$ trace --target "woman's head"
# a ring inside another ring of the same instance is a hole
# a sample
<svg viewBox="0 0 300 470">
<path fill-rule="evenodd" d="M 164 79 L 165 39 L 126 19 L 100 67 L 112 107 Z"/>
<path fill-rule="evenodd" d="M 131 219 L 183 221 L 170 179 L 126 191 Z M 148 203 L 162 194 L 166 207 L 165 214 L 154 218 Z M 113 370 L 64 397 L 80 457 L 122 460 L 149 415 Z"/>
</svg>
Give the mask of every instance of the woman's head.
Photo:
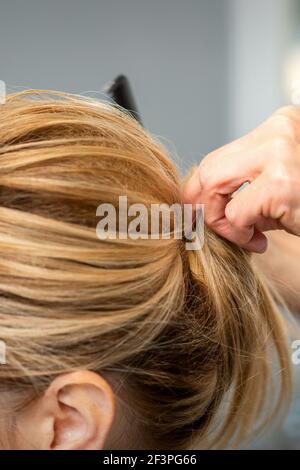
<svg viewBox="0 0 300 470">
<path fill-rule="evenodd" d="M 163 148 L 129 116 L 110 105 L 67 95 L 23 92 L 9 97 L 0 110 L 0 339 L 6 343 L 6 365 L 0 365 L 0 399 L 1 411 L 0 440 L 2 447 L 84 448 L 181 448 L 198 445 L 202 446 L 236 444 L 254 424 L 276 409 L 288 390 L 290 377 L 284 325 L 268 290 L 254 271 L 248 254 L 206 230 L 203 249 L 186 252 L 184 241 L 176 239 L 98 239 L 96 233 L 97 219 L 96 210 L 101 203 L 112 203 L 117 209 L 119 195 L 126 195 L 129 203 L 142 203 L 148 208 L 152 203 L 181 204 L 181 188 L 176 169 Z M 278 361 L 278 387 L 273 406 L 267 394 L 276 357 Z"/>
</svg>

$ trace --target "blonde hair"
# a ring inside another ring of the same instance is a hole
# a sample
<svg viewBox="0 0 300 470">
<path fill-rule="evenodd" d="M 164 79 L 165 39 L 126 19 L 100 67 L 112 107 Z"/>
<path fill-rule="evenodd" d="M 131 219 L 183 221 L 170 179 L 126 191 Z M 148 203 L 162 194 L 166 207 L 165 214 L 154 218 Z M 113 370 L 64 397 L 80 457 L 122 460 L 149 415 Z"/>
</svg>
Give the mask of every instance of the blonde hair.
<svg viewBox="0 0 300 470">
<path fill-rule="evenodd" d="M 28 398 L 42 393 L 56 375 L 75 369 L 88 369 L 102 373 L 116 373 L 135 394 L 134 406 L 137 420 L 145 427 L 154 447 L 167 448 L 235 446 L 257 424 L 261 424 L 280 409 L 290 390 L 290 363 L 284 322 L 265 283 L 260 280 L 247 253 L 206 229 L 204 248 L 198 251 L 186 252 L 183 241 L 174 239 L 100 240 L 96 237 L 96 207 L 103 202 L 117 205 L 119 194 L 127 195 L 129 203 L 181 203 L 181 183 L 175 167 L 164 148 L 127 114 L 112 105 L 61 93 L 37 91 L 10 95 L 0 111 L 0 337 L 7 344 L 7 364 L 0 367 L 0 390 L 15 396 L 16 413 L 26 405 Z M 276 375 L 277 393 L 271 392 L 273 371 Z"/>
</svg>

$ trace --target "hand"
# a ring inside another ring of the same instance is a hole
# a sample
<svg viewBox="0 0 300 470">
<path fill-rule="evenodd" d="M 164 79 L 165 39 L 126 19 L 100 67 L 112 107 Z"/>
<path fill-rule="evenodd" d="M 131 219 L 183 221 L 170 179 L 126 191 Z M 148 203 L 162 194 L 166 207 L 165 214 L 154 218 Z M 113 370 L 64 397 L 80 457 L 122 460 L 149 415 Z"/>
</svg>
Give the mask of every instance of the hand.
<svg viewBox="0 0 300 470">
<path fill-rule="evenodd" d="M 281 230 L 268 233 L 268 250 L 263 254 L 254 254 L 253 259 L 254 264 L 257 270 L 265 276 L 282 298 L 289 309 L 294 313 L 300 313 L 300 298 L 299 294 L 300 288 L 300 238 L 285 232 Z"/>
<path fill-rule="evenodd" d="M 257 252 L 264 252 L 267 247 L 267 239 L 263 232 L 276 229 L 282 229 L 299 236 L 300 232 L 300 110 L 292 105 L 278 110 L 272 116 L 256 129 L 247 135 L 211 153 L 202 160 L 198 168 L 187 183 L 184 189 L 184 202 L 195 203 L 204 203 L 204 218 L 207 225 L 220 235 L 246 249 Z M 240 191 L 236 192 L 245 181 L 251 183 Z"/>
</svg>

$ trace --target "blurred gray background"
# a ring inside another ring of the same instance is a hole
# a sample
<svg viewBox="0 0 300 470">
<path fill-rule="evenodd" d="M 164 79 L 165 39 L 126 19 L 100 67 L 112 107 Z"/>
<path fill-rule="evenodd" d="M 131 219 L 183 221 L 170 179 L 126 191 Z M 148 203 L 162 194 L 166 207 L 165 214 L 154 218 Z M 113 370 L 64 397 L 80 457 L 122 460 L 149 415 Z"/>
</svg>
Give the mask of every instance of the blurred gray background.
<svg viewBox="0 0 300 470">
<path fill-rule="evenodd" d="M 11 0 L 1 3 L 0 20 L 0 41 L 1 79 L 5 81 L 10 92 L 24 88 L 56 89 L 99 96 L 103 86 L 122 72 L 130 78 L 145 126 L 168 146 L 183 171 L 211 150 L 237 137 L 258 124 L 279 106 L 292 100 L 294 84 L 300 82 L 300 0 L 88 0 L 84 1 L 74 0 Z M 275 448 L 300 448 L 300 402 L 298 393 L 288 421 L 281 430 L 267 435 L 256 443 L 256 447 Z"/>
<path fill-rule="evenodd" d="M 174 145 L 183 164 L 198 161 L 201 156 L 253 127 L 284 101 L 283 65 L 291 40 L 296 0 L 177 0 L 60 0 L 12 0 L 1 3 L 0 30 L 1 77 L 11 91 L 22 87 L 56 89 L 80 93 L 98 92 L 119 73 L 127 74 L 131 81 L 144 122 L 154 134 L 161 136 Z"/>
</svg>

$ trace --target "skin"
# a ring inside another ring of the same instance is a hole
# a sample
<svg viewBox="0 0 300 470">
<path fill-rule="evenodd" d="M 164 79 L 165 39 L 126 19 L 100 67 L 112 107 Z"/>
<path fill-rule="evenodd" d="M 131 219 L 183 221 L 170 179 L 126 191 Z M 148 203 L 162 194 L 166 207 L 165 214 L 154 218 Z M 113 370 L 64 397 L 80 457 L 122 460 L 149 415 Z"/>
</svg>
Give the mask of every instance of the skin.
<svg viewBox="0 0 300 470">
<path fill-rule="evenodd" d="M 259 127 L 247 135 L 211 153 L 203 159 L 198 168 L 184 188 L 184 201 L 205 204 L 205 222 L 221 236 L 251 251 L 259 253 L 265 252 L 269 241 L 269 250 L 262 255 L 255 256 L 254 260 L 259 268 L 276 286 L 291 308 L 300 312 L 300 303 L 297 293 L 300 288 L 300 280 L 298 264 L 300 257 L 300 239 L 290 234 L 300 236 L 300 110 L 294 107 L 286 107 L 278 110 Z M 50 384 L 46 392 L 17 417 L 13 448 L 53 450 L 124 448 L 130 446 L 126 431 L 129 426 L 127 413 L 115 412 L 115 398 L 112 388 L 105 378 L 91 371 L 77 371 L 59 376 Z M 245 181 L 252 183 L 240 192 L 234 194 Z M 263 233 L 275 229 L 268 237 Z"/>
<path fill-rule="evenodd" d="M 128 400 L 127 394 L 122 398 L 117 400 L 111 386 L 114 382 L 114 378 L 110 377 L 110 381 L 96 373 L 84 369 L 57 376 L 43 394 L 21 413 L 17 415 L 14 434 L 4 448 L 54 450 L 85 450 L 147 448 L 147 441 L 144 442 L 143 429 L 138 429 L 134 417 L 129 411 L 134 406 L 134 402 L 126 406 L 123 399 Z M 262 272 L 273 282 L 288 304 L 295 311 L 300 312 L 300 303 L 298 293 L 300 286 L 299 266 L 300 252 L 300 239 L 285 232 L 275 231 L 268 235 L 269 239 L 269 250 L 262 255 L 254 255 L 254 261 Z M 5 437 L 7 431 L 4 424 L 0 434 Z M 9 403 L 9 395 L 4 400 Z"/>
<path fill-rule="evenodd" d="M 279 109 L 257 128 L 239 139 L 212 152 L 205 157 L 184 188 L 184 201 L 190 203 L 205 203 L 204 217 L 206 224 L 223 237 L 246 249 L 261 254 L 254 256 L 254 261 L 260 271 L 273 283 L 288 305 L 294 312 L 300 312 L 300 301 L 298 293 L 300 289 L 299 262 L 300 256 L 300 173 L 300 108 L 289 106 Z M 236 192 L 245 181 L 251 183 L 240 191 Z"/>
<path fill-rule="evenodd" d="M 300 299 L 299 295 L 300 287 L 299 264 L 300 258 L 300 241 L 299 237 L 279 230 L 268 233 L 268 250 L 262 254 L 254 254 L 254 262 L 259 271 L 263 273 L 274 286 L 292 312 L 300 314 Z"/>
<path fill-rule="evenodd" d="M 205 207 L 204 216 L 206 224 L 223 237 L 250 251 L 261 253 L 266 251 L 267 245 L 266 231 L 280 229 L 299 236 L 300 230 L 300 110 L 292 105 L 280 109 L 256 129 L 243 137 L 207 155 L 201 162 L 198 168 L 184 188 L 184 201 L 188 203 L 204 203 Z M 240 191 L 236 192 L 245 182 L 251 183 Z"/>
<path fill-rule="evenodd" d="M 115 401 L 113 392 L 107 381 L 99 375 L 90 371 L 77 371 L 58 376 L 50 385 L 45 393 L 21 414 L 17 418 L 13 447 L 19 449 L 62 450 L 92 450 L 103 449 L 112 431 L 115 409 Z"/>
<path fill-rule="evenodd" d="M 74 450 L 137 449 L 154 448 L 151 439 L 137 420 L 134 411 L 134 397 L 120 386 L 120 376 L 111 373 L 104 376 L 88 370 L 77 370 L 57 376 L 50 384 L 45 392 L 22 411 L 16 414 L 12 432 L 7 437 L 7 425 L 3 422 L 0 427 L 0 449 L 37 450 Z M 9 392 L 3 399 L 9 406 L 10 398 Z M 118 395 L 113 391 L 117 387 Z"/>
</svg>

